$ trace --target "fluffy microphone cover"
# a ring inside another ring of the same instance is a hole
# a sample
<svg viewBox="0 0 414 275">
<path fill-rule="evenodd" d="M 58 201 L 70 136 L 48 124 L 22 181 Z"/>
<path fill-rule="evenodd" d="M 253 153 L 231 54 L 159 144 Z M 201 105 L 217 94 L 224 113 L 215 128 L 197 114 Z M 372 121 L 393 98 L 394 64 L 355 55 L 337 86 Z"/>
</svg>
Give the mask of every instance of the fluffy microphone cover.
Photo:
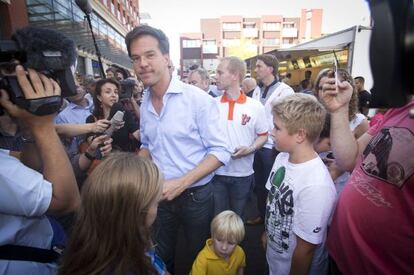
<svg viewBox="0 0 414 275">
<path fill-rule="evenodd" d="M 12 38 L 18 43 L 21 50 L 25 52 L 27 56 L 26 66 L 39 70 L 62 70 L 68 68 L 75 63 L 77 59 L 77 55 L 75 43 L 61 33 L 51 29 L 45 29 L 33 27 L 26 27 L 16 31 Z"/>
</svg>

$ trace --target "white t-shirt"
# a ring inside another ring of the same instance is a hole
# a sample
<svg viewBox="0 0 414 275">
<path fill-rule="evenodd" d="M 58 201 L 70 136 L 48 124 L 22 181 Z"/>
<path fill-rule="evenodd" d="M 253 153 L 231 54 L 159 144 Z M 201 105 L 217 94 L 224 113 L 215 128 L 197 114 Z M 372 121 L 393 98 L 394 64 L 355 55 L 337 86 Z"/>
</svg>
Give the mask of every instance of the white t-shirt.
<svg viewBox="0 0 414 275">
<path fill-rule="evenodd" d="M 323 244 L 325 240 L 328 221 L 334 206 L 336 195 L 335 188 L 329 173 L 322 160 L 318 157 L 306 162 L 298 164 L 293 164 L 288 161 L 289 157 L 289 153 L 280 153 L 276 158 L 266 185 L 269 192 L 266 209 L 266 218 L 265 225 L 268 238 L 266 255 L 270 270 L 270 274 L 289 274 L 291 266 L 292 256 L 296 246 L 296 235 L 302 239 L 312 244 L 319 245 L 314 256 L 309 274 L 318 274 L 321 270 L 322 266 L 326 267 L 326 255 L 322 255 L 323 251 Z"/>
<path fill-rule="evenodd" d="M 266 117 L 269 129 L 270 134 L 274 127 L 273 122 L 272 108 L 276 101 L 284 97 L 289 95 L 294 94 L 294 90 L 288 85 L 282 82 L 279 82 L 274 85 L 270 87 L 268 93 L 272 93 L 271 94 L 264 104 Z M 262 93 L 264 89 L 257 86 L 253 93 L 252 98 L 256 99 L 256 100 L 260 101 Z M 272 149 L 273 145 L 273 140 L 269 134 L 268 139 L 264 146 L 265 148 Z"/>
<path fill-rule="evenodd" d="M 25 166 L 17 159 L 8 155 L 8 151 L 4 150 L 0 150 L 0 246 L 10 244 L 50 249 L 53 236 L 53 230 L 50 223 L 45 214 L 51 202 L 52 196 L 52 184 L 44 179 L 43 175 Z M 58 271 L 56 263 L 40 263 L 21 261 L 14 261 L 0 260 L 0 274 L 54 274 Z"/>
<path fill-rule="evenodd" d="M 243 92 L 236 101 L 229 100 L 226 94 L 216 98 L 220 112 L 220 125 L 225 133 L 227 142 L 230 146 L 229 150 L 233 153 L 237 147 L 244 146 L 251 146 L 259 135 L 268 135 L 268 127 L 266 121 L 265 111 L 263 105 L 258 101 L 246 96 Z M 254 153 L 237 159 L 231 159 L 228 164 L 219 168 L 216 172 L 217 175 L 237 177 L 243 177 L 248 176 L 254 173 L 253 168 Z"/>
</svg>

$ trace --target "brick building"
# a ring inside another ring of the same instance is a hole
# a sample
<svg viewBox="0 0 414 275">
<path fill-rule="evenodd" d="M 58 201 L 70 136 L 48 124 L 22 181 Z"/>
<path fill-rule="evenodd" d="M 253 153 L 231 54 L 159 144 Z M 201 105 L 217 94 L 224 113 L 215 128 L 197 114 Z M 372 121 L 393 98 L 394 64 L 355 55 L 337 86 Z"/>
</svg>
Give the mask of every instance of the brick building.
<svg viewBox="0 0 414 275">
<path fill-rule="evenodd" d="M 180 49 L 181 53 L 180 62 L 180 66 L 181 76 L 185 76 L 190 66 L 196 64 L 205 68 L 210 71 L 215 71 L 218 64 L 218 58 L 233 55 L 244 54 L 243 58 L 264 53 L 281 48 L 287 48 L 302 42 L 317 38 L 321 36 L 323 9 L 301 9 L 301 17 L 284 17 L 280 15 L 265 15 L 258 18 L 253 18 L 238 16 L 223 16 L 219 18 L 205 19 L 200 20 L 201 33 L 184 33 L 180 34 Z"/>
</svg>

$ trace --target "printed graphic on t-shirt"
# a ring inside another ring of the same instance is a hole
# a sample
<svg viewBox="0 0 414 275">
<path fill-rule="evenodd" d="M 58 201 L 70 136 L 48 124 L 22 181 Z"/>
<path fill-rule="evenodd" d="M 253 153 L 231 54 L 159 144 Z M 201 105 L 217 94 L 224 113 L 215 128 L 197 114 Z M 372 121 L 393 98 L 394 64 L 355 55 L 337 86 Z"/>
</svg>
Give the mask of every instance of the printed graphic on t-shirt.
<svg viewBox="0 0 414 275">
<path fill-rule="evenodd" d="M 273 170 L 269 179 L 271 183 L 271 187 L 268 195 L 266 211 L 266 229 L 269 238 L 275 245 L 275 251 L 279 253 L 287 252 L 289 248 L 289 235 L 292 230 L 293 220 L 293 208 L 294 204 L 293 199 L 293 190 L 289 184 L 289 180 L 285 178 L 285 167 L 281 166 L 274 172 Z"/>
<path fill-rule="evenodd" d="M 241 124 L 244 125 L 245 125 L 249 122 L 251 117 L 246 114 L 242 114 L 242 120 Z"/>
<path fill-rule="evenodd" d="M 414 151 L 413 133 L 409 129 L 393 127 L 394 128 L 384 128 L 374 137 L 368 145 L 363 153 L 363 161 L 361 165 L 362 169 L 367 173 L 372 176 L 380 179 L 399 188 L 403 186 L 407 179 L 413 175 L 414 169 L 414 158 L 412 155 Z"/>
</svg>

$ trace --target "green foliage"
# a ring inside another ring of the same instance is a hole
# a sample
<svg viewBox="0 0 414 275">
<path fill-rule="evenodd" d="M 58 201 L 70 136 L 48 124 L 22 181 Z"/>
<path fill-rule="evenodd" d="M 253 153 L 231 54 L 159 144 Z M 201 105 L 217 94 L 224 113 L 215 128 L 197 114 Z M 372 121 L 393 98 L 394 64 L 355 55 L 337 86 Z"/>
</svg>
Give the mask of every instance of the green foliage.
<svg viewBox="0 0 414 275">
<path fill-rule="evenodd" d="M 239 45 L 226 48 L 226 56 L 236 56 L 244 60 L 251 57 L 255 56 L 258 54 L 257 49 L 258 49 L 257 44 L 256 44 L 254 39 L 251 38 L 241 37 Z"/>
</svg>

